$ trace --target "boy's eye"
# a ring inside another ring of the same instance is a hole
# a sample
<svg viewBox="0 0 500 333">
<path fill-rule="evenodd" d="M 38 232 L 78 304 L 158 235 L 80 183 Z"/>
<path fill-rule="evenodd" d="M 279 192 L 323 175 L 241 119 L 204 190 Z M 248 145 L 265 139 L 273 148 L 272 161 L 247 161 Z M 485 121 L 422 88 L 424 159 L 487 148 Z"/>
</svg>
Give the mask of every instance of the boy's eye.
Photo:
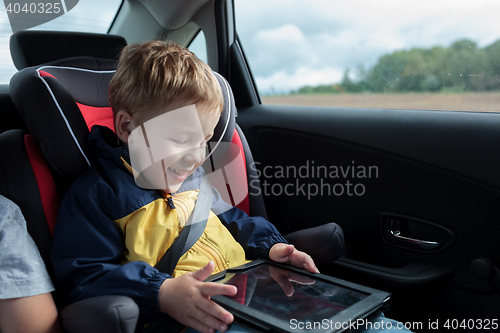
<svg viewBox="0 0 500 333">
<path fill-rule="evenodd" d="M 184 145 L 188 143 L 188 140 L 181 140 L 175 139 L 171 139 L 175 144 L 180 145 Z M 202 148 L 206 148 L 207 144 L 207 141 L 203 141 L 200 143 L 200 147 Z"/>
</svg>

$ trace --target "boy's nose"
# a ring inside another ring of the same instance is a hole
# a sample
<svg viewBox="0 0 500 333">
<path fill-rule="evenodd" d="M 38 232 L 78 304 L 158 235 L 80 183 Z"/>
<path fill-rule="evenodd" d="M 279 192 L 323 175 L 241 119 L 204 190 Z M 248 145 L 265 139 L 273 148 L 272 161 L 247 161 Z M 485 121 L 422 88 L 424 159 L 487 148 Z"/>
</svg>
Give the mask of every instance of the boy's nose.
<svg viewBox="0 0 500 333">
<path fill-rule="evenodd" d="M 198 164 L 202 162 L 204 158 L 204 149 L 197 148 L 193 148 L 193 149 L 188 150 L 184 156 L 184 160 L 189 163 L 192 164 Z"/>
</svg>

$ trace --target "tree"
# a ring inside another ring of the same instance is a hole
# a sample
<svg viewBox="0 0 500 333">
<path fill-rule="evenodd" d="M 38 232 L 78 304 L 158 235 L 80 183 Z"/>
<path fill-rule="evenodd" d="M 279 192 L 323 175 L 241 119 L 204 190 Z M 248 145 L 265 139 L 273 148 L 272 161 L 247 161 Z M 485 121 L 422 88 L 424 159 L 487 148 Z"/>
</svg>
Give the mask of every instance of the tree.
<svg viewBox="0 0 500 333">
<path fill-rule="evenodd" d="M 380 57 L 375 66 L 366 72 L 361 66 L 358 70 L 358 82 L 353 81 L 349 76 L 350 70 L 346 69 L 340 84 L 325 85 L 314 87 L 304 87 L 298 90 L 302 93 L 327 93 L 371 91 L 376 92 L 438 91 L 444 88 L 450 88 L 456 91 L 477 91 L 500 90 L 500 40 L 480 50 L 474 41 L 467 39 L 461 39 L 451 44 L 448 48 L 437 46 L 429 49 L 419 48 L 414 48 L 410 50 L 400 50 Z"/>
<path fill-rule="evenodd" d="M 453 86 L 459 86 L 464 88 L 464 90 L 475 91 L 485 90 L 488 81 L 487 78 L 487 69 L 489 66 L 489 61 L 488 56 L 485 50 L 478 50 L 476 44 L 470 40 L 464 39 L 451 44 L 449 57 L 451 80 Z"/>
<path fill-rule="evenodd" d="M 397 90 L 399 78 L 406 66 L 407 60 L 404 51 L 395 51 L 393 54 L 382 56 L 378 62 L 368 74 L 368 81 L 374 92 L 380 92 Z"/>
<path fill-rule="evenodd" d="M 413 49 L 409 51 L 397 51 L 389 55 L 381 57 L 378 62 L 368 74 L 368 82 L 374 91 L 419 91 L 421 82 L 427 74 L 427 67 L 426 60 L 427 56 L 425 50 L 419 49 Z"/>
<path fill-rule="evenodd" d="M 352 81 L 349 76 L 350 69 L 346 69 L 344 72 L 343 78 L 341 83 L 340 86 L 347 92 L 355 93 L 362 92 L 362 89 L 361 85 Z"/>
<path fill-rule="evenodd" d="M 487 84 L 489 90 L 496 90 L 500 89 L 500 39 L 484 49 L 488 57 L 489 65 L 486 69 L 487 78 L 488 82 Z"/>
</svg>

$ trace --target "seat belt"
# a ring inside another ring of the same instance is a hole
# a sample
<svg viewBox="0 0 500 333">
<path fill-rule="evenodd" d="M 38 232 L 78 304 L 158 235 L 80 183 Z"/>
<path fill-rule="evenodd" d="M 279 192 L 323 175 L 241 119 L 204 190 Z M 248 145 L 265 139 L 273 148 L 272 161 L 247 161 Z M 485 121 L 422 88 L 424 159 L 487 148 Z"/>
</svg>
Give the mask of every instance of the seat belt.
<svg viewBox="0 0 500 333">
<path fill-rule="evenodd" d="M 160 271 L 172 275 L 177 264 L 181 256 L 187 252 L 196 242 L 204 232 L 209 216 L 213 194 L 211 185 L 206 176 L 202 177 L 199 193 L 194 209 L 185 226 L 170 248 L 166 252 L 155 266 Z"/>
</svg>

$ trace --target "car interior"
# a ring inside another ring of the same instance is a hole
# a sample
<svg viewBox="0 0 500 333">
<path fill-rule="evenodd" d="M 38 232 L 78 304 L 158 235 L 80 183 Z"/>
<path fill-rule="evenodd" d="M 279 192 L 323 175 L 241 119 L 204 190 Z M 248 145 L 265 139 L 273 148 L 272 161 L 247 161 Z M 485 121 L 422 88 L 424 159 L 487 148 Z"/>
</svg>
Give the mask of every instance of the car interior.
<svg viewBox="0 0 500 333">
<path fill-rule="evenodd" d="M 226 113 L 217 126 L 219 134 L 211 140 L 215 148 L 219 140 L 234 144 L 214 155 L 226 164 L 239 159 L 234 184 L 222 183 L 218 188 L 223 196 L 250 214 L 267 217 L 290 242 L 312 255 L 322 273 L 393 293 L 385 316 L 404 322 L 423 323 L 410 329 L 416 332 L 428 332 L 430 322 L 492 320 L 500 317 L 500 252 L 498 248 L 500 208 L 500 155 L 496 153 L 500 140 L 500 113 L 482 112 L 272 105 L 263 103 L 236 28 L 235 1 L 227 0 L 166 1 L 124 0 L 106 34 L 26 30 L 12 34 L 10 45 L 12 57 L 18 71 L 8 85 L 0 85 L 0 193 L 18 203 L 28 222 L 28 227 L 50 272 L 50 240 L 60 199 L 71 182 L 91 164 L 92 157 L 86 141 L 90 128 L 96 124 L 112 127 L 112 115 L 107 98 L 107 85 L 113 74 L 120 49 L 125 45 L 155 38 L 168 39 L 188 47 L 199 34 L 204 36 L 208 64 L 232 90 L 226 96 Z M 131 299 L 106 297 L 65 306 L 55 290 L 65 331 L 134 332 L 138 308 Z M 230 195 L 243 188 L 243 200 L 235 200 Z M 466 326 L 457 325 L 457 330 L 471 330 Z"/>
</svg>

